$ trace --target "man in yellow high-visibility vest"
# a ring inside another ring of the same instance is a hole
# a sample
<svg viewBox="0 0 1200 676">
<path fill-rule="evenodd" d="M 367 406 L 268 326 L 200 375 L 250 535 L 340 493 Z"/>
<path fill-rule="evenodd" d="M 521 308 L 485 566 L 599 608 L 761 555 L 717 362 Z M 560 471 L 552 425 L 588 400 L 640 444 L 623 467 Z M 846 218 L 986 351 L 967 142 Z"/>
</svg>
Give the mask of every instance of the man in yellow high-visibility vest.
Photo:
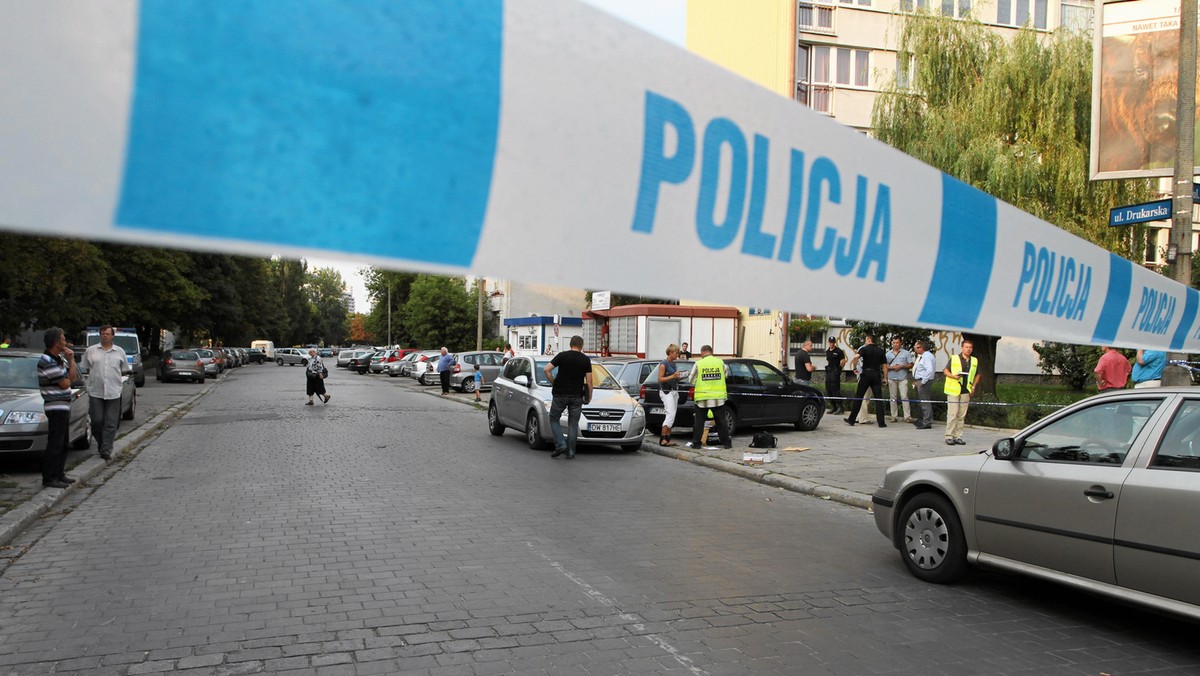
<svg viewBox="0 0 1200 676">
<path fill-rule="evenodd" d="M 705 419 L 708 412 L 712 412 L 718 433 L 726 449 L 732 448 L 732 440 L 724 414 L 724 407 L 728 397 L 726 383 L 729 371 L 724 361 L 712 354 L 713 350 L 710 345 L 703 345 L 701 349 L 701 359 L 694 364 L 689 380 L 694 386 L 693 440 L 686 445 L 695 449 L 701 447 Z M 705 450 L 716 450 L 716 446 L 705 446 Z"/>
<path fill-rule="evenodd" d="M 947 401 L 947 415 L 945 433 L 945 444 L 950 445 L 966 445 L 961 436 L 971 397 L 977 384 L 978 359 L 972 356 L 974 344 L 969 340 L 963 340 L 960 355 L 952 355 L 943 373 L 945 377 L 944 388 Z"/>
</svg>

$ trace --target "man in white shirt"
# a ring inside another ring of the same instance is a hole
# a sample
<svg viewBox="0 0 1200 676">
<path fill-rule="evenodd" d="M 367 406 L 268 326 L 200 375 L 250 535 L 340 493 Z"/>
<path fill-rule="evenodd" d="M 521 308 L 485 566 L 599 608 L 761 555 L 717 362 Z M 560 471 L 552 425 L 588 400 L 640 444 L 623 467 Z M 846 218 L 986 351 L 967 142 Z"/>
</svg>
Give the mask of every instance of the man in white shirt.
<svg viewBox="0 0 1200 676">
<path fill-rule="evenodd" d="M 100 456 L 106 460 L 111 459 L 113 445 L 119 424 L 122 384 L 122 376 L 131 372 L 126 353 L 120 346 L 114 344 L 115 329 L 106 324 L 99 329 L 100 342 L 87 348 L 80 360 L 80 369 L 86 376 L 86 384 L 89 397 L 92 430 Z"/>
<path fill-rule="evenodd" d="M 933 418 L 933 413 L 931 400 L 932 394 L 932 383 L 936 374 L 935 358 L 932 353 L 928 351 L 928 345 L 926 341 L 916 341 L 914 348 L 917 356 L 913 372 L 913 376 L 916 382 L 917 397 L 919 404 L 920 417 L 913 423 L 917 429 L 931 429 Z"/>
</svg>

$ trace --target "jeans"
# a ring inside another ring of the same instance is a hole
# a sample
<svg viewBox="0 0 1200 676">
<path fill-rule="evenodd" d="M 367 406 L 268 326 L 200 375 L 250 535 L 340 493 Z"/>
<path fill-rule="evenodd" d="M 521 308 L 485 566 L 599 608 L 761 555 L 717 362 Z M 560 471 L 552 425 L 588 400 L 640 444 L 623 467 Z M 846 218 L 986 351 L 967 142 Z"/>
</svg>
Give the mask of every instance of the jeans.
<svg viewBox="0 0 1200 676">
<path fill-rule="evenodd" d="M 43 455 L 42 470 L 44 484 L 53 481 L 64 475 L 65 471 L 66 451 L 69 433 L 70 411 L 47 411 L 48 427 L 47 445 Z"/>
<path fill-rule="evenodd" d="M 945 434 L 946 439 L 954 439 L 961 438 L 970 400 L 970 394 L 963 393 L 958 395 L 947 395 L 947 416 Z"/>
<path fill-rule="evenodd" d="M 97 397 L 89 397 L 89 410 L 91 418 L 92 434 L 96 442 L 99 454 L 103 457 L 110 457 L 119 425 L 121 399 L 104 399 Z"/>
<path fill-rule="evenodd" d="M 917 399 L 922 400 L 918 405 L 920 414 L 918 425 L 922 427 L 931 427 L 933 419 L 933 410 L 931 401 L 932 395 L 932 379 L 928 382 L 922 382 L 918 381 L 916 386 L 917 392 Z"/>
<path fill-rule="evenodd" d="M 899 417 L 899 409 L 902 408 L 904 413 L 903 417 L 907 419 L 911 418 L 911 406 L 908 400 L 908 382 L 907 378 L 903 380 L 894 380 L 889 378 L 887 381 L 888 387 L 889 405 L 891 417 L 895 418 Z M 897 406 L 897 399 L 901 401 L 902 406 Z"/>
<path fill-rule="evenodd" d="M 568 458 L 574 458 L 579 434 L 579 422 L 583 405 L 583 396 L 566 396 L 554 395 L 550 411 L 550 426 L 554 441 L 555 450 L 560 451 L 565 448 Z M 568 421 L 568 431 L 564 442 L 564 433 L 560 421 L 564 409 L 567 411 Z"/>
</svg>

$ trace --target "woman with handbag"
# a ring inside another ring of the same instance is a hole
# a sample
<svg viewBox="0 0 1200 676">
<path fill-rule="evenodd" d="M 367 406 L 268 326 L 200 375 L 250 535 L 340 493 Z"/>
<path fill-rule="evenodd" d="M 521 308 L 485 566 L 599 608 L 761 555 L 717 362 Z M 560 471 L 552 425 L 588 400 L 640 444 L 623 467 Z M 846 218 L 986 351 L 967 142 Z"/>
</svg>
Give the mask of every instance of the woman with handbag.
<svg viewBox="0 0 1200 676">
<path fill-rule="evenodd" d="M 308 363 L 306 369 L 306 379 L 308 400 L 305 405 L 314 405 L 313 396 L 317 394 L 326 404 L 332 396 L 326 392 L 324 380 L 329 373 L 315 349 L 310 349 Z"/>
</svg>

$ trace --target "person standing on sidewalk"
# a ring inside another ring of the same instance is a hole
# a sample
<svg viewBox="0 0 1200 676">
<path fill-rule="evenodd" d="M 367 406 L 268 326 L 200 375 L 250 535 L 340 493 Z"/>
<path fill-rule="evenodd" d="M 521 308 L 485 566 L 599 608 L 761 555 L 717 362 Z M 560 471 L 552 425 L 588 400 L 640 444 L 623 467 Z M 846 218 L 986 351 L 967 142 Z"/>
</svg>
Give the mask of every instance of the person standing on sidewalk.
<svg viewBox="0 0 1200 676">
<path fill-rule="evenodd" d="M 104 325 L 99 328 L 99 343 L 89 346 L 80 358 L 79 369 L 86 377 L 86 386 L 89 397 L 89 408 L 92 430 L 100 457 L 105 460 L 110 460 L 120 420 L 122 377 L 132 372 L 126 353 L 120 346 L 114 344 L 115 329 L 110 325 Z"/>
<path fill-rule="evenodd" d="M 475 401 L 480 402 L 482 401 L 480 393 L 484 384 L 482 372 L 480 363 L 476 363 L 474 366 L 474 372 L 472 376 L 474 384 Z"/>
<path fill-rule="evenodd" d="M 1131 367 L 1128 360 L 1114 347 L 1107 345 L 1094 370 L 1096 375 L 1098 390 L 1102 392 L 1124 389 L 1128 383 L 1131 372 Z"/>
<path fill-rule="evenodd" d="M 873 398 L 877 400 L 882 400 L 882 378 L 883 368 L 886 362 L 886 356 L 884 350 L 876 345 L 872 336 L 866 335 L 865 344 L 859 349 L 858 353 L 861 365 L 861 372 L 850 417 L 844 419 L 847 424 L 854 426 L 861 407 L 865 405 L 863 398 L 868 389 L 872 392 Z M 883 428 L 887 426 L 884 420 L 884 408 L 881 401 L 876 401 L 875 411 L 878 427 Z"/>
<path fill-rule="evenodd" d="M 326 391 L 324 380 L 328 372 L 316 349 L 310 348 L 308 364 L 306 368 L 306 390 L 308 397 L 307 405 L 313 405 L 313 395 L 319 396 L 326 405 L 331 397 Z"/>
<path fill-rule="evenodd" d="M 831 401 L 833 407 L 831 414 L 839 415 L 844 412 L 841 389 L 842 371 L 846 363 L 846 356 L 844 351 L 838 346 L 836 338 L 830 337 L 828 341 L 828 347 L 826 351 L 825 380 L 827 399 Z"/>
<path fill-rule="evenodd" d="M 1166 364 L 1166 352 L 1154 350 L 1144 350 L 1138 349 L 1136 356 L 1135 363 L 1132 368 L 1132 378 L 1135 389 L 1157 387 L 1161 386 L 1161 376 Z"/>
<path fill-rule="evenodd" d="M 805 340 L 801 348 L 794 356 L 795 372 L 795 379 L 805 385 L 811 385 L 811 380 L 814 369 L 811 359 L 811 353 L 813 346 L 811 341 Z"/>
<path fill-rule="evenodd" d="M 977 385 L 978 360 L 973 355 L 973 341 L 963 340 L 960 355 L 952 355 L 943 373 L 945 377 L 944 390 L 947 400 L 947 417 L 945 431 L 945 444 L 950 445 L 965 445 L 962 433 L 971 397 Z"/>
<path fill-rule="evenodd" d="M 455 359 L 453 356 L 448 353 L 448 349 L 443 346 L 440 350 L 440 355 L 436 367 L 436 371 L 438 372 L 442 391 L 442 396 L 448 395 L 450 391 L 450 382 Z"/>
<path fill-rule="evenodd" d="M 917 356 L 913 370 L 913 375 L 916 385 L 918 403 L 919 417 L 914 423 L 916 429 L 931 429 L 933 420 L 932 397 L 932 385 L 935 375 L 935 360 L 926 341 L 920 340 L 915 343 L 914 348 Z"/>
<path fill-rule="evenodd" d="M 658 366 L 658 380 L 660 384 L 660 397 L 664 406 L 664 417 L 659 442 L 660 446 L 677 446 L 670 437 L 677 413 L 678 403 L 678 381 L 686 374 L 679 371 L 675 363 L 679 355 L 679 347 L 671 343 L 666 349 L 666 357 Z"/>
<path fill-rule="evenodd" d="M 902 408 L 904 421 L 909 423 L 913 421 L 911 414 L 911 405 L 908 399 L 908 380 L 913 364 L 913 356 L 910 351 L 902 347 L 902 340 L 898 337 L 894 337 L 891 342 L 892 348 L 885 354 L 890 415 L 890 422 L 897 422 L 899 414 Z"/>
<path fill-rule="evenodd" d="M 692 448 L 702 448 L 702 438 L 706 414 L 711 413 L 720 438 L 723 442 L 726 449 L 732 449 L 732 438 L 723 413 L 728 396 L 726 383 L 729 372 L 725 362 L 712 354 L 713 350 L 710 345 L 702 345 L 701 350 L 701 359 L 694 364 L 690 376 L 690 381 L 694 386 L 693 440 L 687 445 Z M 715 450 L 715 447 L 704 446 L 705 450 Z"/>
<path fill-rule="evenodd" d="M 554 440 L 554 450 L 550 457 L 554 458 L 566 453 L 568 459 L 574 459 L 579 435 L 579 421 L 585 400 L 590 402 L 593 385 L 591 360 L 583 351 L 584 342 L 581 336 L 576 335 L 570 339 L 569 350 L 558 353 L 544 368 L 545 375 L 552 384 L 552 400 L 549 416 L 549 422 Z M 560 420 L 565 409 L 568 417 L 568 429 L 565 435 Z"/>
<path fill-rule="evenodd" d="M 71 386 L 78 377 L 74 354 L 69 347 L 63 329 L 54 326 L 44 332 L 45 352 L 40 356 L 37 368 L 39 385 L 44 404 L 44 412 L 48 421 L 48 434 L 42 463 L 43 487 L 65 488 L 75 481 L 65 475 L 65 458 L 69 432 L 70 407 L 73 396 Z"/>
</svg>

